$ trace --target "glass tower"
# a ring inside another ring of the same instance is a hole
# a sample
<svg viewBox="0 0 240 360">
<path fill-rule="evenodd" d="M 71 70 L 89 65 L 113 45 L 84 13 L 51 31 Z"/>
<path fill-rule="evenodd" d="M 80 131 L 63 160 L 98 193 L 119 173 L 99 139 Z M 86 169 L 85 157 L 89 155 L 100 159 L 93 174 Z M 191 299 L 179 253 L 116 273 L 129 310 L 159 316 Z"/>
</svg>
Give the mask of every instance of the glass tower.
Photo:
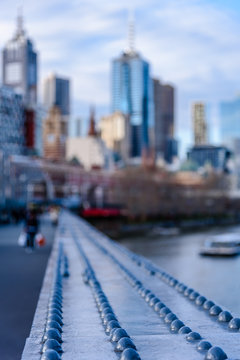
<svg viewBox="0 0 240 360">
<path fill-rule="evenodd" d="M 48 111 L 52 106 L 56 105 L 60 108 L 61 112 L 61 114 L 65 116 L 69 116 L 70 114 L 70 83 L 69 79 L 65 79 L 61 77 L 56 76 L 55 74 L 51 74 L 50 76 L 46 78 L 44 85 L 44 105 Z"/>
<path fill-rule="evenodd" d="M 167 84 L 163 84 L 157 79 L 153 79 L 154 91 L 154 107 L 155 129 L 155 151 L 156 155 L 162 157 L 165 161 L 169 162 L 171 150 L 172 148 L 172 156 L 177 156 L 177 143 L 174 137 L 174 106 L 175 90 L 173 86 Z"/>
<path fill-rule="evenodd" d="M 153 111 L 153 86 L 150 74 L 150 65 L 134 50 L 131 38 L 129 49 L 123 52 L 120 57 L 113 60 L 112 65 L 112 112 L 120 111 L 129 117 L 131 127 L 130 154 L 131 157 L 137 157 L 141 156 L 143 150 L 147 150 L 153 147 L 152 143 L 154 122 Z"/>
<path fill-rule="evenodd" d="M 222 143 L 226 144 L 234 138 L 240 138 L 240 97 L 232 101 L 226 102 L 222 102 L 220 105 L 220 138 Z"/>
</svg>

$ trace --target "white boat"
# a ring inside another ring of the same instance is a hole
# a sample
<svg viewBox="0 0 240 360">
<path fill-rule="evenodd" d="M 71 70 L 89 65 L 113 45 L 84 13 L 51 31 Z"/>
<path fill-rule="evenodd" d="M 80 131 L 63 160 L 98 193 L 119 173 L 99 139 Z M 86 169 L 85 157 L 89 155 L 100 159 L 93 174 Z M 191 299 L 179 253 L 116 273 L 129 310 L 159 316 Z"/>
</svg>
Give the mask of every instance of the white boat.
<svg viewBox="0 0 240 360">
<path fill-rule="evenodd" d="M 225 256 L 229 257 L 239 255 L 240 253 L 240 235 L 239 235 L 235 233 L 231 233 L 227 234 L 219 235 L 214 236 L 209 240 L 205 242 L 204 246 L 200 251 L 200 255 L 209 256 Z"/>
<path fill-rule="evenodd" d="M 179 228 L 173 227 L 171 228 L 170 226 L 169 228 L 165 227 L 158 227 L 160 226 L 153 228 L 148 234 L 148 235 L 153 236 L 174 236 L 179 235 L 180 231 Z"/>
</svg>

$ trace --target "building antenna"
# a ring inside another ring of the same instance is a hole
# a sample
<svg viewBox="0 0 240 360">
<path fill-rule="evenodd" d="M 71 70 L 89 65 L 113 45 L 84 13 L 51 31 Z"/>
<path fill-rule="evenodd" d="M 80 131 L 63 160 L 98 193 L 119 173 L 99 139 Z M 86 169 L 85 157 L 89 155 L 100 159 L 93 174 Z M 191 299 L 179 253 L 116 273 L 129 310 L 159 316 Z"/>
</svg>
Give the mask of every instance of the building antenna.
<svg viewBox="0 0 240 360">
<path fill-rule="evenodd" d="M 19 3 L 17 15 L 17 33 L 18 35 L 22 35 L 24 34 L 23 23 L 23 3 L 22 1 L 20 5 Z"/>
<path fill-rule="evenodd" d="M 129 9 L 128 24 L 128 50 L 130 53 L 134 53 L 135 49 L 135 22 L 134 11 L 133 9 Z"/>
</svg>

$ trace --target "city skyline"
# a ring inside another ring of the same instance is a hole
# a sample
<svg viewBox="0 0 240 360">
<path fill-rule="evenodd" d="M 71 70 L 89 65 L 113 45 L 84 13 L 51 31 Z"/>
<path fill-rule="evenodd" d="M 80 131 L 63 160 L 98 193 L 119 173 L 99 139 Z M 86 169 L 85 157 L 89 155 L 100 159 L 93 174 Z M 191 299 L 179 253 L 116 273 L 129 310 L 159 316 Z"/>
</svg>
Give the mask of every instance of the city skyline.
<svg viewBox="0 0 240 360">
<path fill-rule="evenodd" d="M 240 5 L 235 1 L 229 1 L 227 5 L 224 1 L 173 1 L 162 1 L 160 6 L 157 1 L 133 1 L 136 21 L 136 49 L 151 63 L 153 76 L 174 84 L 177 90 L 176 125 L 176 136 L 187 145 L 191 143 L 192 138 L 191 115 L 191 101 L 202 101 L 213 104 L 213 107 L 220 102 L 234 97 L 240 88 L 240 82 L 237 76 L 240 57 L 240 40 L 238 36 L 239 29 Z M 119 55 L 126 45 L 127 31 L 128 4 L 125 0 L 118 4 L 109 4 L 103 1 L 100 5 L 95 1 L 82 1 L 78 4 L 74 1 L 54 1 L 49 4 L 44 1 L 40 4 L 32 4 L 28 0 L 24 1 L 24 26 L 30 38 L 34 41 L 36 48 L 40 55 L 39 76 L 41 93 L 43 80 L 49 72 L 55 71 L 73 79 L 73 118 L 83 114 L 88 114 L 89 103 L 95 102 L 98 116 L 109 113 L 110 109 L 110 68 L 112 58 Z M 7 4 L 2 4 L 0 18 L 0 43 L 1 51 L 15 30 L 15 25 L 18 2 L 10 0 Z M 212 115 L 212 122 L 216 123 L 216 114 Z"/>
</svg>

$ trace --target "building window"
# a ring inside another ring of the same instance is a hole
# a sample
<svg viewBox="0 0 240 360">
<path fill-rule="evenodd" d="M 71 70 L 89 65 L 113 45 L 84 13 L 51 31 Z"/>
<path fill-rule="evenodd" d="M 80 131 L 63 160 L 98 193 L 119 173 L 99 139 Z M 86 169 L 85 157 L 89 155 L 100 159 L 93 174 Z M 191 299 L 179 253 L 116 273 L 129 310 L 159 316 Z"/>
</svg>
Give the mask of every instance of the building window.
<svg viewBox="0 0 240 360">
<path fill-rule="evenodd" d="M 53 134 L 49 134 L 47 137 L 47 142 L 53 144 L 55 140 L 55 135 Z"/>
</svg>

